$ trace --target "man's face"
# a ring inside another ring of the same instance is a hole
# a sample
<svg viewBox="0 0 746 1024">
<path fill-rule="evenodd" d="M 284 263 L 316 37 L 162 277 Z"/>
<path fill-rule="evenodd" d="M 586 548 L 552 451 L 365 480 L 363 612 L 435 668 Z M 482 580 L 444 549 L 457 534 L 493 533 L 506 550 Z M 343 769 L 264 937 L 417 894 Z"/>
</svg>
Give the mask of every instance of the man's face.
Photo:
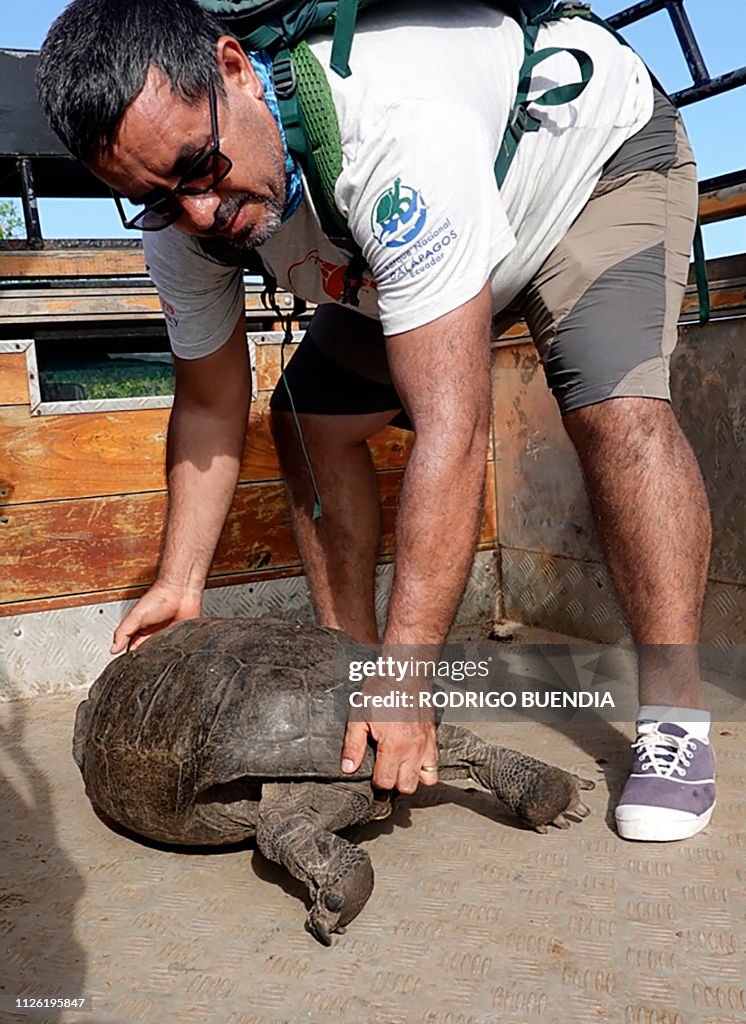
<svg viewBox="0 0 746 1024">
<path fill-rule="evenodd" d="M 230 173 L 209 192 L 195 196 L 177 196 L 182 213 L 173 225 L 183 232 L 202 237 L 220 237 L 239 247 L 252 248 L 268 239 L 279 227 L 285 202 L 284 154 L 278 128 L 264 101 L 262 87 L 238 42 L 225 36 L 218 43 L 218 65 L 227 95 L 217 94 L 217 106 L 220 149 L 233 163 Z M 213 144 L 209 97 L 191 105 L 172 92 L 169 80 L 157 68 L 151 68 L 143 89 L 126 110 L 110 151 L 90 163 L 92 171 L 109 185 L 137 203 L 150 203 L 174 187 L 187 169 Z M 208 186 L 211 181 L 190 181 L 190 185 Z"/>
</svg>

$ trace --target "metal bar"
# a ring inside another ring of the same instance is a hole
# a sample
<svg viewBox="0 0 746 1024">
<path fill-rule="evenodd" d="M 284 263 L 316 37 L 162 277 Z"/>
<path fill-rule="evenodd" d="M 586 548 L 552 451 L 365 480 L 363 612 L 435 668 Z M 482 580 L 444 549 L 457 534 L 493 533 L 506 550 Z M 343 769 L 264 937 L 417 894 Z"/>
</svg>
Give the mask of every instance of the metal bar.
<svg viewBox="0 0 746 1024">
<path fill-rule="evenodd" d="M 700 195 L 724 189 L 728 189 L 743 185 L 746 186 L 746 167 L 736 171 L 730 172 L 707 179 L 702 179 L 699 183 L 699 189 Z"/>
<path fill-rule="evenodd" d="M 664 9 L 668 13 L 694 82 L 697 86 L 710 80 L 710 76 L 690 22 L 683 6 L 684 0 L 641 0 L 643 1 L 606 19 L 609 24 L 617 30 Z"/>
<path fill-rule="evenodd" d="M 642 1 L 605 19 L 612 27 L 618 30 L 647 16 L 658 12 L 666 7 L 670 0 L 640 0 Z"/>
<path fill-rule="evenodd" d="M 691 86 L 671 95 L 671 100 L 678 108 L 701 100 L 706 99 L 746 84 L 746 67 L 741 68 L 698 85 Z"/>
<path fill-rule="evenodd" d="M 34 190 L 33 175 L 30 159 L 21 157 L 18 162 L 21 186 L 21 196 L 28 244 L 33 248 L 42 248 L 43 242 L 36 195 Z"/>
<path fill-rule="evenodd" d="M 699 85 L 710 81 L 710 76 L 690 22 L 683 6 L 683 0 L 674 0 L 666 7 L 675 32 L 681 46 L 695 85 Z"/>
</svg>

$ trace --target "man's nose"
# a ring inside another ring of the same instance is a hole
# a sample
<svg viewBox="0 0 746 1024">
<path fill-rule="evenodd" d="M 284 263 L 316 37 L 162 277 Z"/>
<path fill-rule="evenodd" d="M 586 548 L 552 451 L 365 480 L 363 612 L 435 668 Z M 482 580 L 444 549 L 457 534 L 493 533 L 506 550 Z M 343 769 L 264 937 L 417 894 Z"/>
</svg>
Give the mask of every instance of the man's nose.
<svg viewBox="0 0 746 1024">
<path fill-rule="evenodd" d="M 197 231 L 207 232 L 212 229 L 217 211 L 220 204 L 220 197 L 212 191 L 204 194 L 195 196 L 180 195 L 178 199 L 183 211 L 183 215 L 194 227 Z"/>
</svg>

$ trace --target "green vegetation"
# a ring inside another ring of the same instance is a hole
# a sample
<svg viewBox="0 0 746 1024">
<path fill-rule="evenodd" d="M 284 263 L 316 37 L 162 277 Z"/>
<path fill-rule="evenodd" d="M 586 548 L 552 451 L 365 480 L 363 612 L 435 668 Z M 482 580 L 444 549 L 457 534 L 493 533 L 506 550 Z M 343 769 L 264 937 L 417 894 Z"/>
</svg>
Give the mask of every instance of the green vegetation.
<svg viewBox="0 0 746 1024">
<path fill-rule="evenodd" d="M 84 400 L 172 395 L 174 390 L 173 369 L 169 363 L 131 359 L 114 359 L 72 367 L 43 370 L 40 374 L 42 401 L 71 400 Z"/>
<path fill-rule="evenodd" d="M 20 209 L 15 200 L 2 200 L 0 203 L 0 239 L 7 239 L 17 237 L 22 233 L 23 225 L 23 221 L 20 213 Z"/>
</svg>

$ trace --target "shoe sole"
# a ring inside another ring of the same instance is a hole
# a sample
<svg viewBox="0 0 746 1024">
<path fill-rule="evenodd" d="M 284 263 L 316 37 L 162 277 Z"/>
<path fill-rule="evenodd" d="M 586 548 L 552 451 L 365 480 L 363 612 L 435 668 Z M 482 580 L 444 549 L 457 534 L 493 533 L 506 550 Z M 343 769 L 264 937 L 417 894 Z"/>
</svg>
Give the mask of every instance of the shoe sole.
<svg viewBox="0 0 746 1024">
<path fill-rule="evenodd" d="M 715 803 L 702 815 L 694 817 L 665 819 L 665 808 L 656 810 L 656 820 L 645 818 L 633 818 L 626 820 L 615 815 L 618 834 L 624 839 L 651 842 L 666 842 L 687 839 L 701 832 L 709 823 L 716 804 Z M 635 805 L 626 805 L 629 809 Z"/>
</svg>

